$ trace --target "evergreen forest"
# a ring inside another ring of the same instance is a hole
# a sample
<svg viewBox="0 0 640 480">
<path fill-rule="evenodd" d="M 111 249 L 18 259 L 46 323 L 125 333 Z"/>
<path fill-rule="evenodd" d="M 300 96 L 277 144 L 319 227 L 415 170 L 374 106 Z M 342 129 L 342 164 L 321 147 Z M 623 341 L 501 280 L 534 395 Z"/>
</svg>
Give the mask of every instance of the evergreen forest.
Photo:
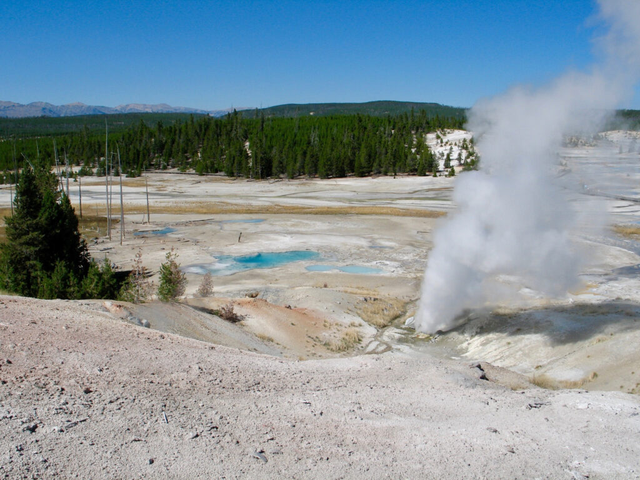
<svg viewBox="0 0 640 480">
<path fill-rule="evenodd" d="M 176 168 L 201 174 L 219 174 L 257 179 L 304 176 L 325 178 L 351 175 L 364 176 L 377 174 L 388 175 L 402 173 L 424 175 L 437 170 L 437 161 L 425 143 L 425 134 L 444 129 L 462 129 L 465 122 L 464 115 L 443 116 L 412 110 L 395 116 L 343 115 L 289 117 L 267 116 L 261 111 L 239 113 L 235 111 L 222 118 L 204 116 L 168 117 L 166 123 L 156 114 L 152 123 L 145 118 L 125 126 L 121 120 L 104 116 L 109 128 L 108 142 L 109 162 L 116 166 L 120 163 L 123 172 L 130 176 L 139 176 L 144 170 Z M 43 135 L 45 124 L 39 125 L 39 133 L 5 134 L 0 140 L 0 180 L 13 183 L 15 179 L 15 170 L 35 161 L 51 166 L 68 164 L 82 167 L 80 175 L 104 175 L 106 150 L 104 124 L 100 132 L 94 123 L 80 127 L 75 119 L 73 131 L 62 134 Z"/>
</svg>

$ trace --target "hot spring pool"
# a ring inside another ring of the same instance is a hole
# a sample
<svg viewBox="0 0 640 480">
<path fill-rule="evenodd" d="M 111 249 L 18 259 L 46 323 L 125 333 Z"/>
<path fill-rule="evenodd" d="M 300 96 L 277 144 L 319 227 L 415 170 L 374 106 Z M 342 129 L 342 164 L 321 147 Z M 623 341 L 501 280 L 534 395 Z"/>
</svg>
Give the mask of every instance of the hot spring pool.
<svg viewBox="0 0 640 480">
<path fill-rule="evenodd" d="M 218 276 L 230 275 L 239 272 L 252 269 L 262 269 L 278 267 L 289 263 L 306 260 L 314 260 L 320 258 L 320 253 L 313 251 L 289 251 L 285 252 L 261 252 L 253 255 L 235 256 L 216 256 L 217 262 L 208 264 L 197 264 L 184 267 L 183 271 L 189 273 L 204 274 L 209 273 Z"/>
<path fill-rule="evenodd" d="M 219 223 L 226 224 L 237 223 L 241 223 L 254 224 L 261 223 L 265 221 L 265 219 L 231 219 L 229 220 L 222 220 L 217 222 Z"/>
<path fill-rule="evenodd" d="M 165 235 L 171 233 L 175 231 L 175 229 L 170 227 L 165 227 L 165 228 L 157 230 L 152 230 L 140 231 L 134 232 L 134 236 L 147 235 Z"/>
<path fill-rule="evenodd" d="M 212 263 L 188 265 L 182 268 L 184 272 L 204 275 L 208 273 L 217 276 L 224 276 L 252 269 L 265 269 L 278 267 L 289 263 L 301 261 L 316 261 L 321 259 L 319 252 L 307 251 L 261 252 L 251 255 L 235 256 L 223 255 L 215 257 L 217 262 Z M 382 274 L 383 270 L 375 268 L 353 265 L 342 266 L 317 264 L 307 266 L 306 270 L 312 272 L 320 272 L 339 271 L 344 273 L 361 274 Z"/>
</svg>

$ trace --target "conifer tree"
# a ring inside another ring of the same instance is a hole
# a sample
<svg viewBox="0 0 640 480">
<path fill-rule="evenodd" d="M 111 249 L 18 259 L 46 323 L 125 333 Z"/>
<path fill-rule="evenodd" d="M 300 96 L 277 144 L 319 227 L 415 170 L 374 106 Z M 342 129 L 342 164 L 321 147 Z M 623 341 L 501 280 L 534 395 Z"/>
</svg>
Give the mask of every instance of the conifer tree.
<svg viewBox="0 0 640 480">
<path fill-rule="evenodd" d="M 101 289 L 89 289 L 89 284 L 82 285 L 92 266 L 87 247 L 78 230 L 78 220 L 67 196 L 57 189 L 57 181 L 54 175 L 40 166 L 35 171 L 28 165 L 22 171 L 16 190 L 14 215 L 5 218 L 7 242 L 0 246 L 0 287 L 17 294 L 44 298 L 83 298 L 98 292 L 104 298 L 113 298 L 117 291 L 112 269 L 94 267 L 93 276 L 103 275 Z"/>
<path fill-rule="evenodd" d="M 177 261 L 176 263 L 177 256 L 173 249 L 165 255 L 167 261 L 160 266 L 160 281 L 158 289 L 158 298 L 162 301 L 172 301 L 184 294 L 187 282 L 185 274 L 181 271 Z"/>
</svg>

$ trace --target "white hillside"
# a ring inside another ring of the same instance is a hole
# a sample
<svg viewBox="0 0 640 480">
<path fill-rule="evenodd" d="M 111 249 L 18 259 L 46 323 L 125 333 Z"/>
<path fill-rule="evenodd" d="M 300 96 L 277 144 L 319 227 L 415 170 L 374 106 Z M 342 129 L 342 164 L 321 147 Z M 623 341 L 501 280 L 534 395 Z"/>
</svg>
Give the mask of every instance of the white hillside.
<svg viewBox="0 0 640 480">
<path fill-rule="evenodd" d="M 601 132 L 598 136 L 605 141 L 609 143 L 613 146 L 619 149 L 619 153 L 637 153 L 640 149 L 640 132 L 634 131 L 615 130 L 611 131 Z"/>
<path fill-rule="evenodd" d="M 438 162 L 438 170 L 444 170 L 447 156 L 448 154 L 451 161 L 451 166 L 460 166 L 473 155 L 474 148 L 471 142 L 474 133 L 463 130 L 454 130 L 446 129 L 432 133 L 426 134 L 426 143 L 434 155 Z"/>
</svg>

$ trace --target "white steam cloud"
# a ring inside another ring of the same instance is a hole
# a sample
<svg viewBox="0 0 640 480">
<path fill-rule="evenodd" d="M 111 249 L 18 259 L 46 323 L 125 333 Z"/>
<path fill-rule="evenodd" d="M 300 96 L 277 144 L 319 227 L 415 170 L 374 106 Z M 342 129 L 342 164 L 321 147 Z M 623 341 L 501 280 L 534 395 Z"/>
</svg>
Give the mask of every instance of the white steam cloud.
<svg viewBox="0 0 640 480">
<path fill-rule="evenodd" d="M 434 247 L 430 255 L 422 286 L 422 294 L 414 325 L 417 330 L 429 333 L 452 328 L 456 323 L 456 318 L 467 309 L 480 306 L 493 299 L 501 287 L 500 277 L 515 276 L 520 284 L 549 295 L 560 295 L 576 283 L 580 259 L 568 237 L 576 216 L 562 191 L 554 180 L 554 167 L 557 162 L 556 154 L 565 134 L 577 132 L 594 132 L 604 119 L 606 112 L 619 106 L 632 95 L 634 85 L 640 76 L 640 3 L 635 0 L 599 0 L 600 16 L 609 26 L 608 34 L 597 43 L 603 60 L 587 73 L 571 72 L 540 89 L 515 88 L 501 96 L 480 102 L 471 109 L 468 128 L 476 135 L 482 160 L 480 170 L 460 175 L 455 187 L 454 198 L 458 208 L 434 234 Z"/>
</svg>

